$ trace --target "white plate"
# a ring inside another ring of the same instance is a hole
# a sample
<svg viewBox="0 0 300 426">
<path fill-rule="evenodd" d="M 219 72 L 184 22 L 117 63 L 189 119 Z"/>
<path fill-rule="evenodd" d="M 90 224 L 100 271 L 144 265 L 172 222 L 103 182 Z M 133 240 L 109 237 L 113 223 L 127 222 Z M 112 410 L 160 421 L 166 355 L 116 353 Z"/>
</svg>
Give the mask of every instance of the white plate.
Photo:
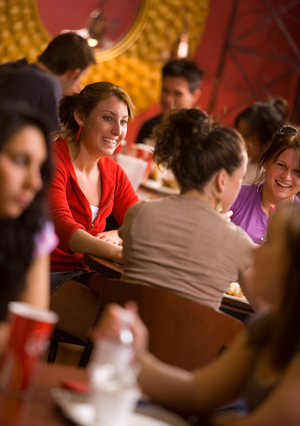
<svg viewBox="0 0 300 426">
<path fill-rule="evenodd" d="M 154 149 L 154 146 L 142 143 L 136 143 L 138 144 L 133 144 L 131 148 L 141 149 L 142 150 L 153 153 Z"/>
<path fill-rule="evenodd" d="M 54 388 L 50 391 L 53 398 L 62 411 L 65 416 L 79 426 L 97 426 L 94 422 L 94 407 L 89 403 L 88 394 L 81 394 L 76 392 L 58 388 Z M 188 426 L 188 423 L 183 420 L 178 416 L 166 410 L 147 404 L 137 407 L 136 412 L 132 413 L 129 421 L 126 426 Z"/>
<path fill-rule="evenodd" d="M 157 192 L 162 194 L 169 195 L 179 194 L 180 190 L 177 188 L 173 188 L 161 185 L 160 183 L 154 180 L 150 179 L 148 179 L 148 180 L 142 183 L 141 186 L 142 187 L 149 189 L 151 189 Z"/>
<path fill-rule="evenodd" d="M 247 299 L 242 298 L 235 296 L 230 295 L 226 293 L 223 294 L 222 302 L 226 303 L 226 304 L 234 306 L 243 308 L 250 311 L 254 311 L 253 310 Z"/>
</svg>

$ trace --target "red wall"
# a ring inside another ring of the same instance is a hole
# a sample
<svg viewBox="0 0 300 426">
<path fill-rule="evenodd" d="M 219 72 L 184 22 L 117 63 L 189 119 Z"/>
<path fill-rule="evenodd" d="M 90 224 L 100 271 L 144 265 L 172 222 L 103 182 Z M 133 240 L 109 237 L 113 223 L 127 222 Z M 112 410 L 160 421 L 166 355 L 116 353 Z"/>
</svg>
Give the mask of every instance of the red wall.
<svg viewBox="0 0 300 426">
<path fill-rule="evenodd" d="M 211 12 L 206 31 L 195 58 L 197 62 L 209 57 L 213 62 L 213 67 L 208 63 L 204 63 L 209 75 L 204 90 L 203 107 L 209 111 L 222 116 L 226 110 L 223 121 L 232 124 L 237 113 L 254 102 L 263 101 L 272 96 L 282 96 L 289 102 L 291 113 L 294 109 L 297 92 L 297 86 L 300 76 L 299 70 L 300 60 L 299 40 L 300 28 L 300 5 L 290 0 L 284 2 L 273 0 L 269 2 L 270 6 L 260 0 L 233 0 L 226 5 L 227 9 L 219 9 L 220 1 L 212 0 L 211 5 Z M 299 122 L 299 112 L 294 110 L 294 119 Z M 220 29 L 222 33 L 222 42 L 219 37 Z M 216 57 L 218 63 L 218 67 L 214 66 Z M 223 44 L 223 53 L 218 48 Z M 215 36 L 216 28 L 219 35 Z M 224 25 L 229 32 L 224 31 Z"/>
<path fill-rule="evenodd" d="M 271 95 L 280 95 L 288 100 L 295 124 L 300 122 L 300 95 L 297 88 L 300 83 L 300 52 L 299 48 L 300 20 L 300 5 L 293 5 L 298 2 L 291 0 L 269 0 L 269 8 L 262 0 L 210 0 L 209 12 L 202 38 L 194 57 L 195 62 L 205 73 L 201 89 L 202 93 L 198 105 L 202 108 L 228 124 L 232 125 L 235 117 L 242 109 L 254 102 L 266 100 Z M 52 36 L 57 35 L 64 26 L 68 29 L 83 27 L 90 12 L 99 3 L 95 0 L 83 1 L 77 0 L 37 0 L 39 13 L 44 24 Z M 134 122 L 129 124 L 127 139 L 129 144 L 134 141 L 142 122 L 156 114 L 160 110 L 157 103 L 139 115 Z M 110 5 L 120 0 L 110 0 Z M 62 8 L 66 8 L 66 13 L 61 13 Z M 56 13 L 59 7 L 60 13 Z"/>
<path fill-rule="evenodd" d="M 202 39 L 195 54 L 194 59 L 197 64 L 205 73 L 201 89 L 201 97 L 199 101 L 199 106 L 208 112 L 215 76 L 217 72 L 221 54 L 224 46 L 224 38 L 225 38 L 234 0 L 229 0 L 225 1 L 219 0 L 211 0 L 208 18 Z"/>
<path fill-rule="evenodd" d="M 205 74 L 201 88 L 202 94 L 199 102 L 199 106 L 227 124 L 232 125 L 237 114 L 246 107 L 256 101 L 263 101 L 272 96 L 282 96 L 288 101 L 291 112 L 291 121 L 298 125 L 300 121 L 300 104 L 298 84 L 300 88 L 300 45 L 299 41 L 300 27 L 300 6 L 291 0 L 285 0 L 284 4 L 279 0 L 270 0 L 270 7 L 260 0 L 211 0 L 209 13 L 202 39 L 195 54 L 194 59 L 200 68 L 204 70 Z M 158 111 L 157 105 L 141 114 L 129 127 L 127 139 L 129 143 L 134 141 L 139 128 L 143 121 Z"/>
<path fill-rule="evenodd" d="M 227 28 L 227 23 L 229 19 L 232 7 L 233 0 L 229 0 L 225 1 L 221 0 L 210 0 L 210 6 L 205 28 L 200 44 L 193 59 L 197 64 L 205 73 L 205 75 L 201 87 L 201 97 L 199 101 L 198 106 L 205 110 L 208 110 L 214 79 L 218 67 L 220 54 L 223 48 L 224 38 Z M 140 127 L 143 122 L 158 113 L 160 109 L 158 103 L 139 115 L 134 121 L 135 122 L 129 124 L 127 138 L 128 143 L 130 144 L 135 141 Z"/>
<path fill-rule="evenodd" d="M 37 6 L 39 15 L 45 27 L 51 36 L 55 37 L 63 30 L 76 30 L 84 28 L 88 25 L 91 12 L 96 11 L 101 3 L 101 13 L 109 24 L 105 27 L 106 36 L 111 40 L 115 42 L 123 35 L 127 33 L 131 26 L 134 22 L 139 10 L 142 0 L 135 0 L 134 4 L 131 0 L 112 0 L 101 2 L 97 0 L 37 0 Z"/>
</svg>

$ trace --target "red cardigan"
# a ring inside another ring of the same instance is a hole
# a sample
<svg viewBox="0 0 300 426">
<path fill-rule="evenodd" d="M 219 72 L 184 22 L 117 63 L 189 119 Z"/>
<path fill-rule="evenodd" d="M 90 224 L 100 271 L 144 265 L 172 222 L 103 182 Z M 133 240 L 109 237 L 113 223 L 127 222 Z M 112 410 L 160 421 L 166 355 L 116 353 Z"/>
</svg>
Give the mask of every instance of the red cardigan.
<svg viewBox="0 0 300 426">
<path fill-rule="evenodd" d="M 50 187 L 50 206 L 52 219 L 55 225 L 55 229 L 60 241 L 58 246 L 51 256 L 51 271 L 58 271 L 89 270 L 83 261 L 83 254 L 71 252 L 68 247 L 69 238 L 75 230 L 82 229 L 93 235 L 104 231 L 106 224 L 106 218 L 112 213 L 119 224 L 122 224 L 128 208 L 139 200 L 133 189 L 131 184 L 127 176 L 123 170 L 115 161 L 108 157 L 102 158 L 99 161 L 102 185 L 102 192 L 98 215 L 93 225 L 92 222 L 92 214 L 90 204 L 79 186 L 69 152 L 68 146 L 65 140 L 59 139 L 53 143 L 52 153 L 55 164 L 55 172 Z"/>
</svg>

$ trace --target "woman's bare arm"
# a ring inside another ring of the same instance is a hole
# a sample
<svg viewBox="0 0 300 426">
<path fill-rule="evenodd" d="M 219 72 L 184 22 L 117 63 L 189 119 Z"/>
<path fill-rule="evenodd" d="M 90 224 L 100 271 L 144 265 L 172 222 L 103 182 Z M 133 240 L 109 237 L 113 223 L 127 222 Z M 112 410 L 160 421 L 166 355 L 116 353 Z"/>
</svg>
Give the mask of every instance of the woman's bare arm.
<svg viewBox="0 0 300 426">
<path fill-rule="evenodd" d="M 166 364 L 160 361 L 147 350 L 148 342 L 148 332 L 137 312 L 137 306 L 131 302 L 125 306 L 134 314 L 131 327 L 134 337 L 134 343 L 137 361 L 140 363 L 141 369 L 138 380 L 144 392 L 154 400 L 172 410 L 184 413 L 205 414 L 210 413 L 215 409 L 235 399 L 240 395 L 244 380 L 255 359 L 255 351 L 248 347 L 246 333 L 241 334 L 224 353 L 206 366 L 193 372 L 189 372 Z M 102 316 L 99 324 L 93 334 L 95 339 L 100 339 L 104 337 L 112 337 L 119 333 L 122 322 L 123 309 L 118 305 L 109 305 Z"/>
<path fill-rule="evenodd" d="M 252 275 L 254 270 L 252 265 L 244 272 L 243 276 L 240 277 L 238 281 L 245 296 L 249 302 L 251 306 L 256 312 L 271 308 L 270 307 L 270 305 L 265 301 L 257 297 L 252 290 L 252 281 L 253 283 Z"/>
<path fill-rule="evenodd" d="M 109 243 L 91 235 L 81 229 L 77 229 L 71 236 L 69 239 L 69 249 L 76 253 L 85 253 L 90 254 L 107 259 L 111 260 L 117 263 L 123 263 L 122 254 L 122 247 L 114 244 Z"/>
<path fill-rule="evenodd" d="M 254 351 L 249 348 L 246 343 L 246 336 L 242 333 L 233 343 L 220 357 L 210 363 L 206 366 L 192 372 L 188 372 L 162 363 L 148 352 L 140 355 L 139 359 L 142 366 L 139 382 L 144 392 L 156 401 L 170 409 L 180 412 L 194 414 L 206 414 L 210 413 L 215 409 L 234 400 L 240 396 L 243 382 L 252 364 L 254 357 Z"/>
<path fill-rule="evenodd" d="M 19 300 L 26 302 L 43 309 L 48 309 L 50 301 L 50 259 L 48 255 L 37 258 L 33 260 L 26 275 L 25 285 L 24 289 L 21 293 Z"/>
</svg>

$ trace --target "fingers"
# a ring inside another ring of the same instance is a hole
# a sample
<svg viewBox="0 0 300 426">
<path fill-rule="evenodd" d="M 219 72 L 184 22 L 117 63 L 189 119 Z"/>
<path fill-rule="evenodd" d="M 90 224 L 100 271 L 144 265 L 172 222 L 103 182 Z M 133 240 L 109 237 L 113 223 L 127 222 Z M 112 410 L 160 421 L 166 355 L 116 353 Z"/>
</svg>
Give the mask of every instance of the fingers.
<svg viewBox="0 0 300 426">
<path fill-rule="evenodd" d="M 115 245 L 122 246 L 123 242 L 123 240 L 119 237 L 117 232 L 115 231 L 110 231 L 106 232 L 95 234 L 95 237 L 101 240 Z"/>
<path fill-rule="evenodd" d="M 230 219 L 233 214 L 233 211 L 230 210 L 225 213 L 221 213 L 222 217 L 226 220 L 228 221 L 232 220 Z"/>
<path fill-rule="evenodd" d="M 124 320 L 130 326 L 134 339 L 133 343 L 136 354 L 141 353 L 146 351 L 148 346 L 148 331 L 146 327 L 138 314 L 138 305 L 133 301 L 127 301 L 124 308 L 116 304 L 111 304 L 106 307 L 98 323 L 92 333 L 92 339 L 96 340 L 104 338 L 113 338 L 119 336 L 122 326 L 124 326 Z"/>
<path fill-rule="evenodd" d="M 269 214 L 269 221 L 272 220 L 276 212 L 276 206 L 273 204 L 270 205 Z"/>
<path fill-rule="evenodd" d="M 113 238 L 108 235 L 104 234 L 98 234 L 97 237 L 98 238 L 103 241 L 113 244 L 118 245 L 117 241 Z"/>
<path fill-rule="evenodd" d="M 124 306 L 125 306 L 125 310 L 126 309 L 134 313 L 134 314 L 138 314 L 138 306 L 136 302 L 131 300 L 129 301 L 127 301 Z"/>
<path fill-rule="evenodd" d="M 136 302 L 132 301 L 128 301 L 125 305 L 126 310 L 130 311 L 133 315 L 133 321 L 131 325 L 131 329 L 134 339 L 133 343 L 136 355 L 138 358 L 138 355 L 144 353 L 148 348 L 149 333 L 147 328 L 140 317 L 138 313 L 138 306 Z"/>
<path fill-rule="evenodd" d="M 119 334 L 122 323 L 120 311 L 121 313 L 122 307 L 116 304 L 111 304 L 106 307 L 93 331 L 92 336 L 93 340 L 100 339 L 106 337 L 115 337 Z"/>
</svg>

